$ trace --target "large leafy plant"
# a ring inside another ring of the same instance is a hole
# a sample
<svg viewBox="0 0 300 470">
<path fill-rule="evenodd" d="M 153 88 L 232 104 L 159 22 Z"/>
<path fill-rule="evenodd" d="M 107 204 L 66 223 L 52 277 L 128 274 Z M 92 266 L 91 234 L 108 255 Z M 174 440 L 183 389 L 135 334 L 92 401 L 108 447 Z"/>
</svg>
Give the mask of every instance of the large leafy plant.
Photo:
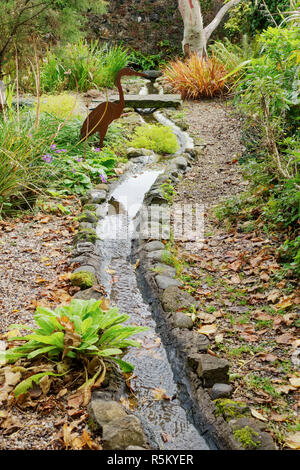
<svg viewBox="0 0 300 470">
<path fill-rule="evenodd" d="M 35 313 L 34 318 L 37 328 L 33 328 L 23 325 L 14 325 L 10 327 L 32 330 L 31 334 L 24 336 L 9 337 L 9 341 L 23 341 L 23 345 L 13 347 L 3 353 L 5 361 L 13 363 L 22 358 L 33 359 L 43 355 L 52 361 L 60 361 L 66 358 L 73 360 L 89 359 L 95 356 L 101 357 L 108 357 L 117 363 L 124 372 L 129 372 L 133 370 L 133 365 L 119 358 L 127 347 L 140 347 L 140 343 L 130 337 L 148 328 L 122 324 L 130 318 L 128 314 L 119 314 L 117 307 L 106 311 L 101 308 L 101 301 L 73 299 L 69 305 L 57 307 L 54 311 L 43 307 L 38 307 Z"/>
</svg>

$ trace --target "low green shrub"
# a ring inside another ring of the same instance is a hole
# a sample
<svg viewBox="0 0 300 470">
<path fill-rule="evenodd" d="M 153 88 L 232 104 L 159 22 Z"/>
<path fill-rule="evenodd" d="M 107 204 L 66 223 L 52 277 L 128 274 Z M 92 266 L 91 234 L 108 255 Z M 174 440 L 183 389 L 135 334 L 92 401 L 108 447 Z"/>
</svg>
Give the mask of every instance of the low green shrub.
<svg viewBox="0 0 300 470">
<path fill-rule="evenodd" d="M 130 145 L 136 148 L 143 148 L 155 151 L 155 152 L 163 154 L 172 154 L 179 150 L 179 145 L 176 137 L 171 128 L 166 126 L 158 125 L 147 125 L 149 124 L 138 127 L 135 131 L 132 140 L 130 141 Z"/>
</svg>

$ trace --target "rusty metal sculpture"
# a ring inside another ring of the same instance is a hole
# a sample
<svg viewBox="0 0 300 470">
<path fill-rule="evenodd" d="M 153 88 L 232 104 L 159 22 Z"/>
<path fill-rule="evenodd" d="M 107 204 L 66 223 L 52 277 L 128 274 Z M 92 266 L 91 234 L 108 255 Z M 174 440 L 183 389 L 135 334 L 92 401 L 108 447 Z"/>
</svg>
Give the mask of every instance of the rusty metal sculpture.
<svg viewBox="0 0 300 470">
<path fill-rule="evenodd" d="M 118 89 L 120 98 L 118 102 L 103 102 L 90 112 L 83 124 L 80 133 L 81 140 L 85 139 L 89 136 L 97 132 L 99 133 L 100 139 L 99 148 L 103 148 L 103 142 L 109 126 L 112 122 L 120 117 L 123 111 L 125 104 L 124 94 L 121 83 L 121 78 L 124 76 L 140 76 L 148 79 L 147 73 L 138 72 L 130 67 L 127 67 L 120 70 L 115 80 L 115 84 Z"/>
</svg>

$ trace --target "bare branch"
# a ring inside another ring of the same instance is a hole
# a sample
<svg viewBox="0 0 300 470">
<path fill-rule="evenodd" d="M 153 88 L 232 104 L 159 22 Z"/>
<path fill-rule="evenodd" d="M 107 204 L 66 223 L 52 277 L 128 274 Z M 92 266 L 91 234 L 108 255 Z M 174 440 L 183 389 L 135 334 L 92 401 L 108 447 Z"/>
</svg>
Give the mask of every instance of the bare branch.
<svg viewBox="0 0 300 470">
<path fill-rule="evenodd" d="M 229 9 L 239 4 L 241 0 L 231 0 L 222 7 L 209 25 L 205 27 L 204 31 L 205 33 L 206 40 L 208 40 L 213 32 L 218 26 Z"/>
</svg>

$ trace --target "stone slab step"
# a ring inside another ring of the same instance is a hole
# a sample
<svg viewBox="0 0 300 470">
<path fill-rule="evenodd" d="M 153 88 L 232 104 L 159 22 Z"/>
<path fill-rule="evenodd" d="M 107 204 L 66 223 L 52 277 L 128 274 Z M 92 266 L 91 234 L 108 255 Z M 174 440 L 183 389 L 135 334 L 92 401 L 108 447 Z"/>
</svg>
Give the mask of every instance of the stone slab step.
<svg viewBox="0 0 300 470">
<path fill-rule="evenodd" d="M 181 95 L 177 94 L 166 94 L 162 95 L 156 94 L 150 94 L 148 95 L 125 95 L 125 106 L 135 108 L 166 108 L 173 107 L 177 108 L 182 104 Z M 95 108 L 99 103 L 103 102 L 103 99 L 93 99 L 91 105 L 89 109 L 91 110 Z M 119 96 L 112 96 L 108 101 L 115 102 L 119 100 Z"/>
</svg>

